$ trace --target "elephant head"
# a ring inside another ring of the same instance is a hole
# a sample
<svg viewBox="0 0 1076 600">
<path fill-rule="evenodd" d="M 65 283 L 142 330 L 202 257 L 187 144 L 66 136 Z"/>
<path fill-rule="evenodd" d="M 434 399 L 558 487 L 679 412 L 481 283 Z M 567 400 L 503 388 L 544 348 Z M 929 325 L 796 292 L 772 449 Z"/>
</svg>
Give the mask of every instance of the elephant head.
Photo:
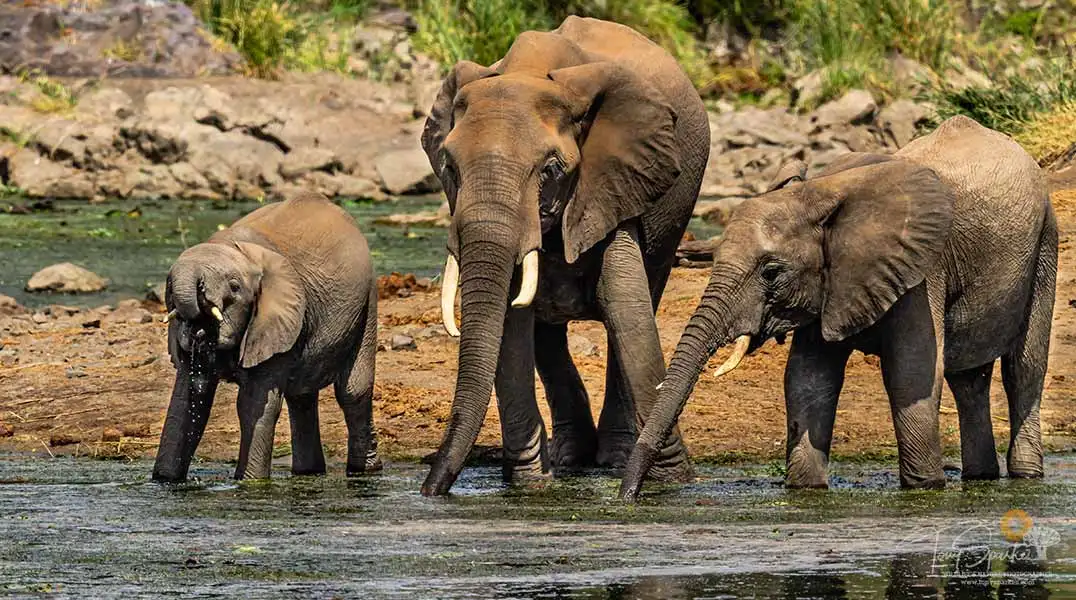
<svg viewBox="0 0 1076 600">
<path fill-rule="evenodd" d="M 539 287 L 538 252 L 555 253 L 571 264 L 625 220 L 639 216 L 676 181 L 680 168 L 674 133 L 677 114 L 647 80 L 612 62 L 589 62 L 580 47 L 553 32 L 521 34 L 505 57 L 489 68 L 463 60 L 447 76 L 426 123 L 421 142 L 447 196 L 452 215 L 442 295 L 443 320 L 447 331 L 460 337 L 459 364 L 451 421 L 422 493 L 443 495 L 452 485 L 478 435 L 491 394 L 506 310 L 530 305 Z M 461 295 L 461 322 L 457 329 L 453 310 L 457 288 Z M 517 265 L 522 265 L 519 289 L 509 297 Z"/>
<path fill-rule="evenodd" d="M 217 353 L 236 355 L 235 363 L 244 368 L 256 367 L 274 355 L 286 352 L 294 346 L 302 329 L 305 311 L 305 297 L 298 274 L 285 258 L 276 252 L 255 244 L 222 240 L 198 244 L 183 252 L 171 268 L 166 285 L 166 304 L 170 311 L 169 348 L 178 373 L 162 435 L 153 476 L 155 480 L 174 481 L 184 479 L 208 419 L 220 361 Z"/>
<path fill-rule="evenodd" d="M 842 341 L 878 321 L 902 294 L 922 282 L 942 253 L 952 220 L 954 193 L 931 169 L 887 155 L 856 153 L 844 156 L 810 180 L 805 180 L 806 166 L 798 162 L 782 168 L 768 193 L 743 202 L 734 212 L 715 251 L 710 281 L 674 352 L 664 381 L 659 385 L 659 399 L 636 444 L 621 486 L 621 497 L 634 499 L 649 467 L 679 415 L 708 359 L 721 347 L 734 343 L 732 356 L 714 373 L 716 377 L 728 372 L 770 338 L 779 338 L 802 326 L 819 321 L 825 341 Z"/>
</svg>

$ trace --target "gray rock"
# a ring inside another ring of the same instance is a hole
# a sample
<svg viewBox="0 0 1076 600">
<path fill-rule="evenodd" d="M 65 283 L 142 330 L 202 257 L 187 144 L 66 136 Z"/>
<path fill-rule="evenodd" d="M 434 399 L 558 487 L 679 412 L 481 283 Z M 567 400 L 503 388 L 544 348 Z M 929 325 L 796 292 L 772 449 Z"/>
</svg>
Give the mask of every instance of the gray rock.
<svg viewBox="0 0 1076 600">
<path fill-rule="evenodd" d="M 32 150 L 23 147 L 7 160 L 9 182 L 28 197 L 49 197 L 79 199 L 87 199 L 95 197 L 96 187 L 85 173 L 64 166 L 39 155 Z"/>
<path fill-rule="evenodd" d="M 856 89 L 848 91 L 844 96 L 837 100 L 829 102 L 818 108 L 809 119 L 815 130 L 836 125 L 854 124 L 866 122 L 872 119 L 877 109 L 877 105 L 869 91 Z"/>
<path fill-rule="evenodd" d="M 390 346 L 393 351 L 410 350 L 417 350 L 417 345 L 414 338 L 405 334 L 395 334 L 391 337 Z"/>
<path fill-rule="evenodd" d="M 877 117 L 876 122 L 883 134 L 897 149 L 906 145 L 915 138 L 918 125 L 928 118 L 932 111 L 930 107 L 907 100 L 901 99 L 890 104 L 882 109 Z"/>
<path fill-rule="evenodd" d="M 800 109 L 808 108 L 816 104 L 822 96 L 824 79 L 823 81 L 823 71 L 814 71 L 796 80 L 793 85 L 795 93 L 795 106 Z"/>
<path fill-rule="evenodd" d="M 279 172 L 285 179 L 290 181 L 313 171 L 320 171 L 333 172 L 342 169 L 339 159 L 333 151 L 324 148 L 304 147 L 296 149 L 284 156 L 280 163 Z"/>
<path fill-rule="evenodd" d="M 42 312 L 35 312 L 31 317 L 33 322 L 37 324 L 45 324 L 48 320 L 48 316 Z"/>
<path fill-rule="evenodd" d="M 332 177 L 338 184 L 337 195 L 344 198 L 355 199 L 366 199 L 378 201 L 388 200 L 388 196 L 383 192 L 378 184 L 368 179 L 340 173 L 336 173 Z"/>
<path fill-rule="evenodd" d="M 80 367 L 68 367 L 65 371 L 66 377 L 70 379 L 75 378 L 80 378 L 88 376 L 85 370 Z"/>
<path fill-rule="evenodd" d="M 126 92 L 112 87 L 92 89 L 80 96 L 75 111 L 75 115 L 94 119 L 103 120 L 124 119 L 132 115 L 133 100 Z"/>
<path fill-rule="evenodd" d="M 599 352 L 597 344 L 593 342 L 588 338 L 579 334 L 568 334 L 568 343 L 569 351 L 572 356 L 581 356 L 585 357 L 596 356 Z"/>
<path fill-rule="evenodd" d="M 924 82 L 929 83 L 937 79 L 936 75 L 927 67 L 916 61 L 897 54 L 890 58 L 889 62 L 894 82 L 902 92 L 914 94 L 924 89 Z"/>
<path fill-rule="evenodd" d="M 390 151 L 377 157 L 376 162 L 377 172 L 381 179 L 383 189 L 391 194 L 396 195 L 435 193 L 441 190 L 440 182 L 433 171 L 426 153 L 418 146 L 411 149 Z"/>
<path fill-rule="evenodd" d="M 27 291 L 35 292 L 40 291 L 55 291 L 67 293 L 91 293 L 100 291 L 106 288 L 108 284 L 107 280 L 86 269 L 70 263 L 60 263 L 45 268 L 39 271 L 32 276 L 26 286 Z"/>
<path fill-rule="evenodd" d="M 706 221 L 723 225 L 727 224 L 733 210 L 747 199 L 743 197 L 731 197 L 718 200 L 706 200 L 698 202 L 693 212 L 693 216 L 701 218 Z"/>
<path fill-rule="evenodd" d="M 755 109 L 750 109 L 739 112 L 736 122 L 739 131 L 758 139 L 758 143 L 765 143 L 782 146 L 805 146 L 809 143 L 807 138 L 800 130 L 799 119 L 781 107 L 763 111 Z"/>
<path fill-rule="evenodd" d="M 1 294 L 0 295 L 0 316 L 9 316 L 22 314 L 26 312 L 26 309 L 20 306 L 14 298 Z"/>
</svg>

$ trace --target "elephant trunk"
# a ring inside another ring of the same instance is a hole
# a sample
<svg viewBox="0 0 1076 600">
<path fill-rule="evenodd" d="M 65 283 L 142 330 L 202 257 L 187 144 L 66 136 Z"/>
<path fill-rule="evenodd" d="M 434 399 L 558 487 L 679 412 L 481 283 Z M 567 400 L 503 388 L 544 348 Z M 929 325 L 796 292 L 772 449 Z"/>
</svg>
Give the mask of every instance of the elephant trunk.
<svg viewBox="0 0 1076 600">
<path fill-rule="evenodd" d="M 162 432 L 152 476 L 153 481 L 178 482 L 186 478 L 190 463 L 201 439 L 210 415 L 218 378 L 215 361 L 216 353 L 212 343 L 204 339 L 193 341 L 189 357 L 178 361 L 177 373 L 172 396 Z"/>
<path fill-rule="evenodd" d="M 729 301 L 735 288 L 742 279 L 733 268 L 716 264 L 713 273 L 699 305 L 684 331 L 671 360 L 664 381 L 658 386 L 659 392 L 658 399 L 634 447 L 626 467 L 619 494 L 622 499 L 633 499 L 638 496 L 643 479 L 660 455 L 662 449 L 710 356 L 718 349 L 732 341 L 729 332 Z"/>
<path fill-rule="evenodd" d="M 169 273 L 169 282 L 172 301 L 172 308 L 176 310 L 179 317 L 186 320 L 193 320 L 199 317 L 201 313 L 198 300 L 198 290 L 202 275 L 202 265 L 195 261 L 180 257 L 172 267 Z"/>
<path fill-rule="evenodd" d="M 422 494 L 428 496 L 446 494 L 457 478 L 478 436 L 487 411 L 493 389 L 511 283 L 520 251 L 521 234 L 518 216 L 518 194 L 502 186 L 493 186 L 495 191 L 470 195 L 465 205 L 462 201 L 456 224 L 459 236 L 461 311 L 458 374 L 448 427 L 429 474 L 422 486 Z M 461 189 L 461 198 L 468 197 Z"/>
</svg>

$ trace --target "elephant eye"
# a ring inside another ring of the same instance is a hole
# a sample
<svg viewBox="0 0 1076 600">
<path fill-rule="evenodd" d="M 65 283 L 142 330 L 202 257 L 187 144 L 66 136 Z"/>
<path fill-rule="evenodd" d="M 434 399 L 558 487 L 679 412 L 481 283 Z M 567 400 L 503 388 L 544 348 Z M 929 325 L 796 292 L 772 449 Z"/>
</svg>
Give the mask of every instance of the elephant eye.
<svg viewBox="0 0 1076 600">
<path fill-rule="evenodd" d="M 233 293 L 238 293 L 241 289 L 241 282 L 236 279 L 229 279 L 229 287 Z"/>
<path fill-rule="evenodd" d="M 783 269 L 781 265 L 776 263 L 770 263 L 762 268 L 761 275 L 762 279 L 768 283 L 773 283 L 780 275 Z"/>
</svg>

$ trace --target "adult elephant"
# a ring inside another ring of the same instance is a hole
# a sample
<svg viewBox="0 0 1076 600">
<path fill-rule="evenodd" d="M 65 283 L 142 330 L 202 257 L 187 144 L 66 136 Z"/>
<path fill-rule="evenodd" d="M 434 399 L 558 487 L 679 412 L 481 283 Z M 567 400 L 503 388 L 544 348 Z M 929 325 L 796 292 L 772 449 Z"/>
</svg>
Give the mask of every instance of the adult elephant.
<svg viewBox="0 0 1076 600">
<path fill-rule="evenodd" d="M 767 340 L 794 331 L 784 382 L 787 413 L 787 484 L 792 487 L 825 487 L 832 430 L 847 359 L 854 349 L 879 355 L 897 438 L 901 485 L 909 488 L 944 486 L 938 419 L 942 377 L 947 380 L 958 404 L 964 479 L 998 478 L 999 471 L 990 418 L 989 389 L 994 360 L 1001 358 L 1011 429 L 1007 463 L 1010 477 L 1037 477 L 1043 475 L 1039 406 L 1045 375 L 1055 289 L 1058 233 L 1045 178 L 1035 161 L 1014 141 L 967 118 L 953 116 L 932 133 L 912 142 L 894 155 L 848 154 L 807 182 L 803 163 L 788 168 L 770 192 L 738 206 L 715 253 L 711 280 L 674 353 L 655 408 L 634 449 L 619 493 L 632 499 L 679 414 L 708 358 L 719 348 L 735 341 L 734 353 L 715 375 L 726 373 Z"/>
<path fill-rule="evenodd" d="M 505 478 L 549 469 L 545 429 L 535 399 L 535 366 L 547 392 L 553 420 L 552 462 L 555 466 L 622 465 L 634 443 L 636 427 L 654 400 L 665 369 L 654 314 L 675 259 L 675 251 L 695 206 L 709 150 L 709 129 L 705 108 L 691 83 L 670 55 L 634 30 L 619 24 L 572 16 L 551 32 L 523 32 L 502 59 L 489 68 L 461 60 L 446 78 L 425 127 L 421 142 L 444 188 L 452 214 L 442 295 L 443 320 L 449 332 L 460 336 L 458 375 L 449 425 L 421 493 L 438 496 L 449 491 L 477 437 L 494 387 L 501 416 Z M 609 348 L 605 402 L 595 429 L 584 387 L 567 348 L 567 322 L 574 320 L 599 320 L 606 326 Z M 686 465 L 686 454 L 675 431 L 663 459 L 677 466 Z M 459 329 L 454 318 L 457 284 L 461 295 Z"/>
</svg>

